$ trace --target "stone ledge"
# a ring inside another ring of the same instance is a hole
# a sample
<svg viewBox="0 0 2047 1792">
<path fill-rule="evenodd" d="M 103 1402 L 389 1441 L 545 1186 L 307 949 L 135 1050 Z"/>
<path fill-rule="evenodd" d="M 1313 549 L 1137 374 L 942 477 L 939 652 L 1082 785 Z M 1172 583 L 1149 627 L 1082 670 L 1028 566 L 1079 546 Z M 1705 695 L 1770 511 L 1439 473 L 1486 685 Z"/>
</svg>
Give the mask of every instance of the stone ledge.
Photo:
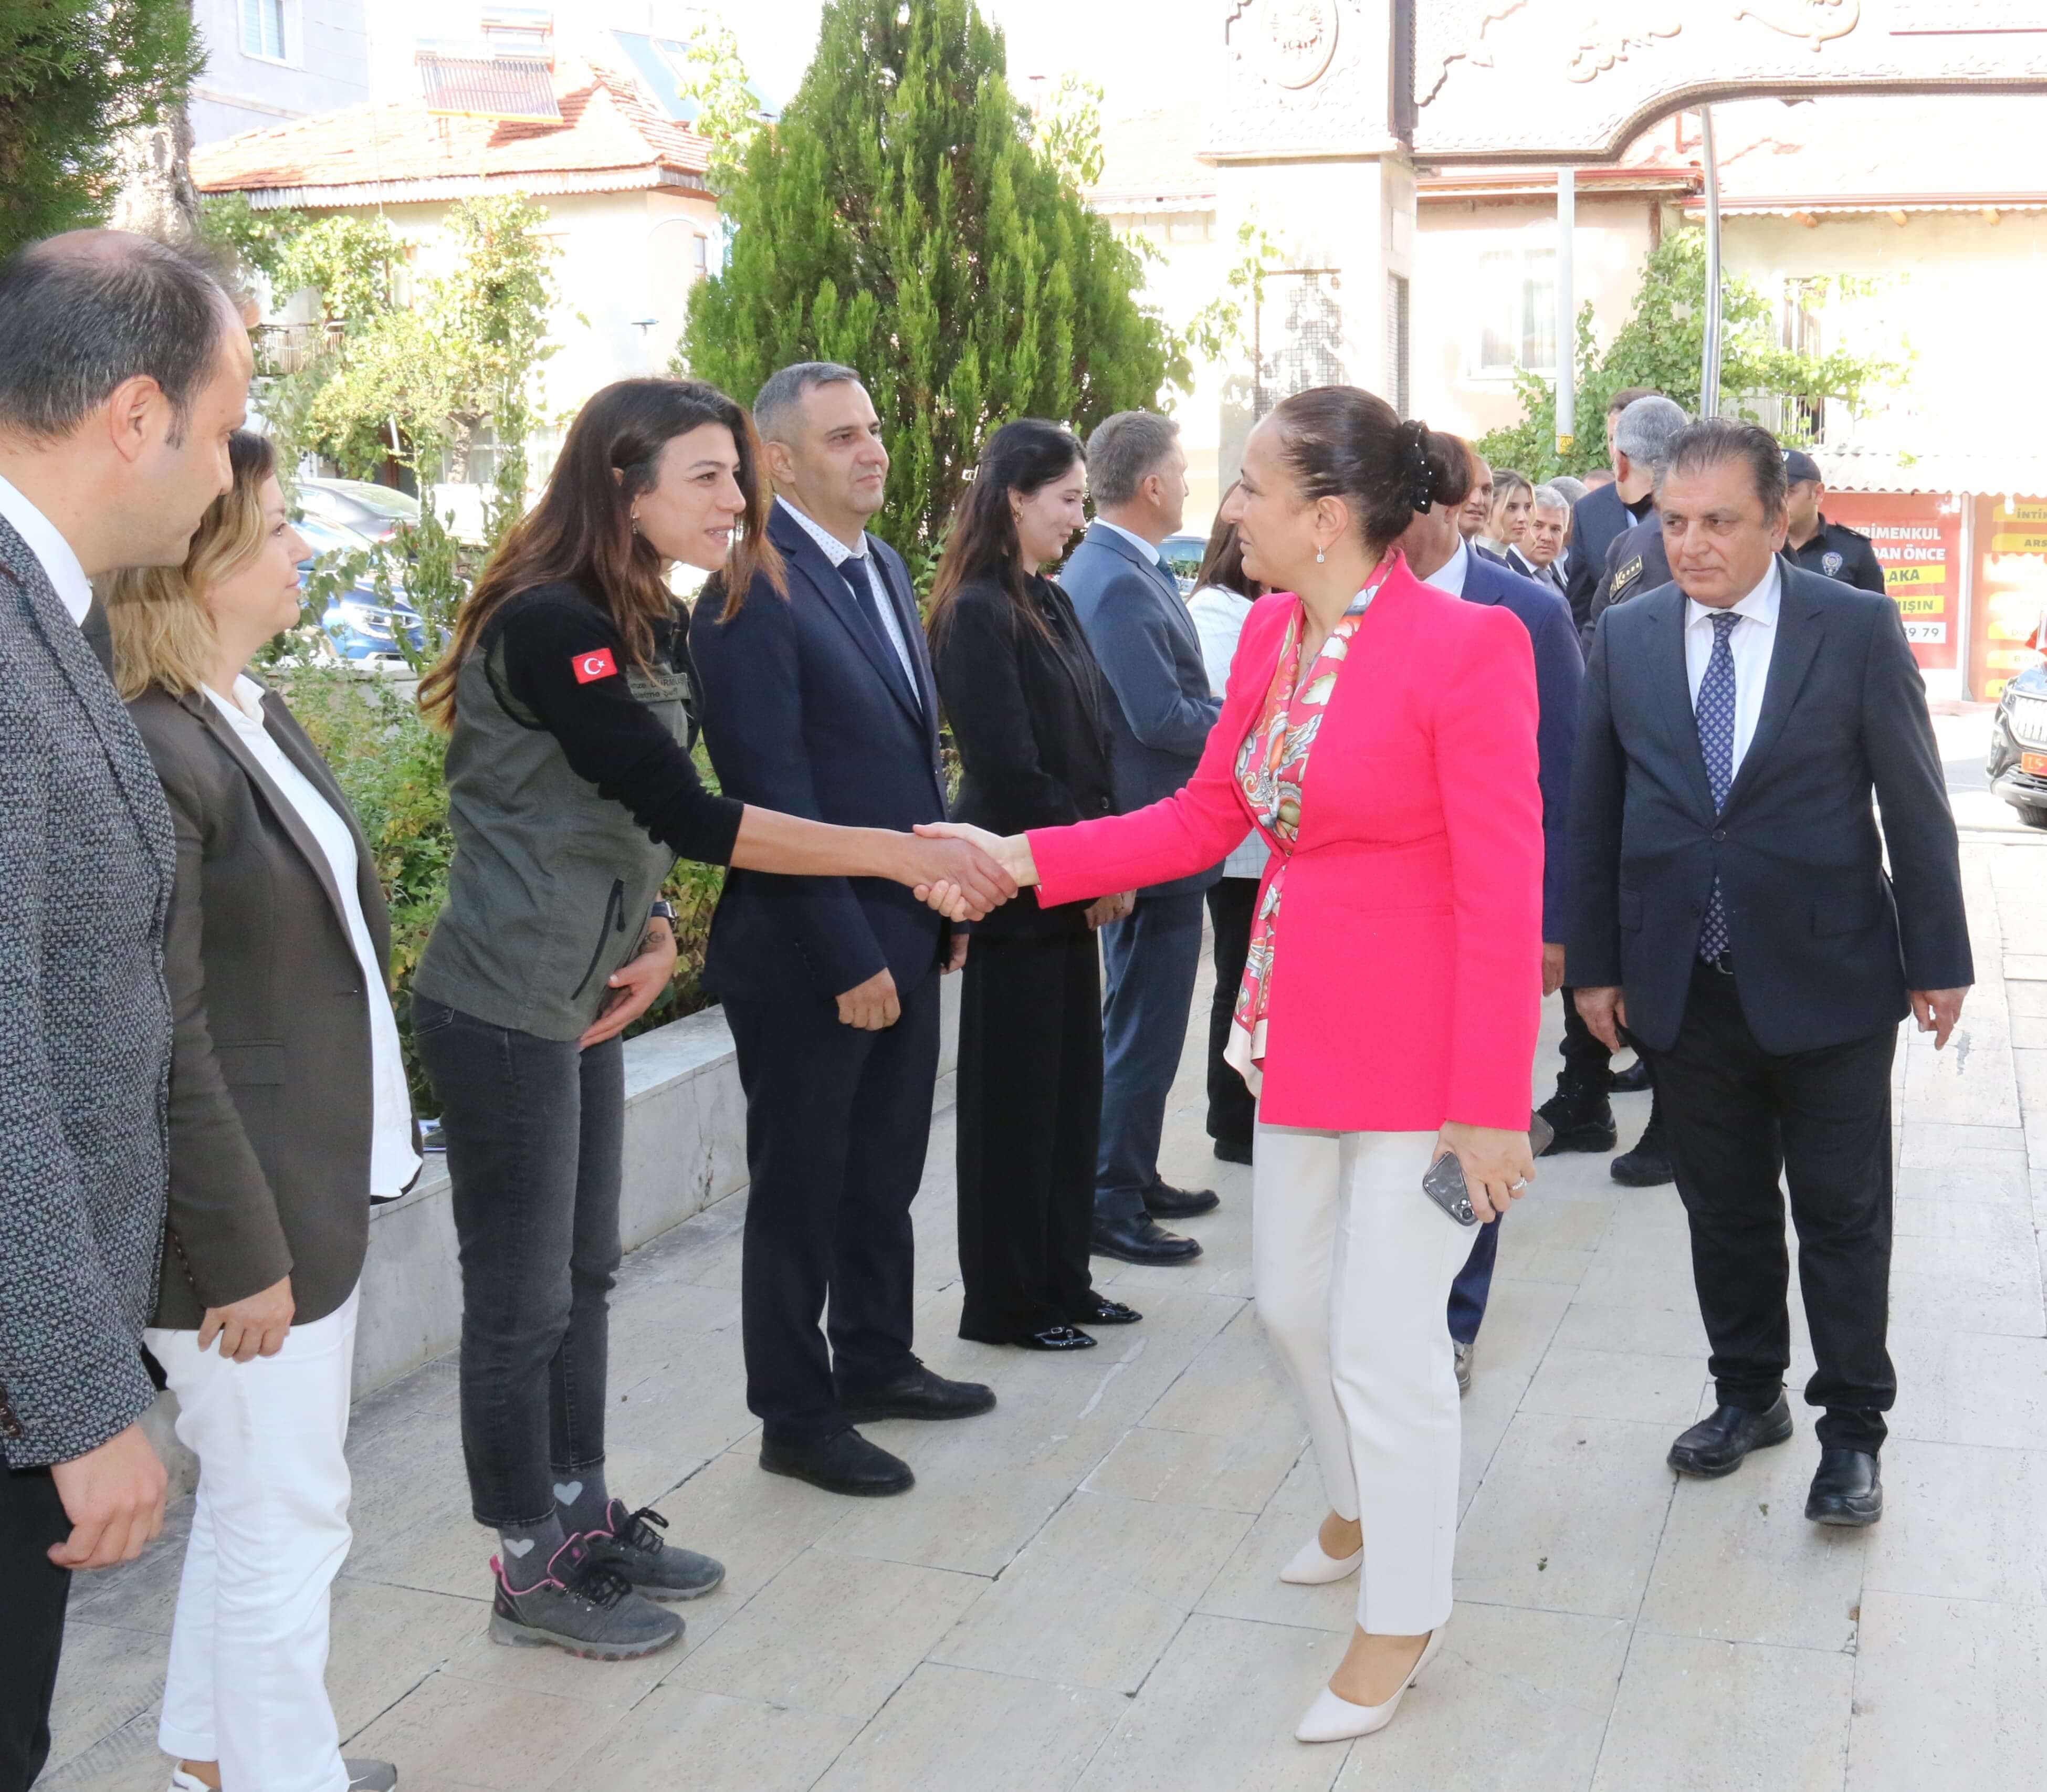
<svg viewBox="0 0 2047 1792">
<path fill-rule="evenodd" d="M 629 1252 L 746 1186 L 745 1108 L 731 1035 L 721 1010 L 713 1007 L 633 1039 L 625 1047 L 626 1094 L 621 1223 L 624 1247 Z M 354 1367 L 354 1393 L 358 1399 L 457 1346 L 462 1304 L 450 1185 L 443 1159 L 434 1155 L 411 1191 L 373 1209 Z M 176 1402 L 166 1393 L 143 1422 L 172 1472 L 173 1498 L 195 1484 L 195 1461 L 174 1438 Z M 960 982 L 950 977 L 942 986 L 941 1089 L 956 1063 Z"/>
</svg>

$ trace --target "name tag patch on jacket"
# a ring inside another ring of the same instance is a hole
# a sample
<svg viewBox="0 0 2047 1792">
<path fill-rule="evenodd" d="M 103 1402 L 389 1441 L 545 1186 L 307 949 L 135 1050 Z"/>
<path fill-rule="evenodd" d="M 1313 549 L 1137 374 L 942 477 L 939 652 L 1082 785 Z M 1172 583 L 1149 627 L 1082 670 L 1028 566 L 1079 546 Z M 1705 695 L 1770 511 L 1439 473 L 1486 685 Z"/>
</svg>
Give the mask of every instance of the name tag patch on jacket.
<svg viewBox="0 0 2047 1792">
<path fill-rule="evenodd" d="M 617 670 L 613 654 L 609 649 L 602 649 L 576 656 L 571 664 L 578 683 L 586 683 L 617 675 Z"/>
</svg>

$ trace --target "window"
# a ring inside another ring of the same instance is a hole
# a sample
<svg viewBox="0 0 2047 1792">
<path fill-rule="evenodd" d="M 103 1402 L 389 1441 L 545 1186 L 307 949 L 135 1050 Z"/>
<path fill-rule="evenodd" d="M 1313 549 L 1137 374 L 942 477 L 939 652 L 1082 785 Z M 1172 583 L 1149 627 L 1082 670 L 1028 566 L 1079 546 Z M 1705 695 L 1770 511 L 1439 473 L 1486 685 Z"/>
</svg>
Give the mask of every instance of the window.
<svg viewBox="0 0 2047 1792">
<path fill-rule="evenodd" d="M 1826 299 L 1827 283 L 1824 280 L 1794 277 L 1786 279 L 1782 306 L 1782 346 L 1796 354 L 1817 358 L 1823 354 L 1822 310 Z M 1779 426 L 1808 440 L 1817 441 L 1824 437 L 1825 424 L 1824 400 L 1821 397 L 1794 397 L 1786 402 Z"/>
<path fill-rule="evenodd" d="M 701 281 L 707 277 L 709 272 L 709 243 L 706 236 L 694 234 L 691 239 L 692 277 L 694 281 Z"/>
<path fill-rule="evenodd" d="M 1554 249 L 1489 251 L 1481 257 L 1480 290 L 1481 309 L 1477 372 L 1501 373 L 1516 369 L 1539 373 L 1554 373 L 1556 362 Z"/>
<path fill-rule="evenodd" d="M 286 60 L 285 0 L 241 0 L 242 49 L 246 54 L 280 62 Z"/>
</svg>

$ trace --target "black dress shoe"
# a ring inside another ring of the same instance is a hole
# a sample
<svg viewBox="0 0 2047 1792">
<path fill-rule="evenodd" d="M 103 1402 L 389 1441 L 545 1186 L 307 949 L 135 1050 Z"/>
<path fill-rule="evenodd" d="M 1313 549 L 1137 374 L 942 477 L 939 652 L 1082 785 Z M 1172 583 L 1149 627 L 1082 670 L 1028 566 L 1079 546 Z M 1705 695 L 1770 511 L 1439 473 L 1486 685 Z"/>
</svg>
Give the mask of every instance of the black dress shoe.
<svg viewBox="0 0 2047 1792">
<path fill-rule="evenodd" d="M 908 1465 L 849 1428 L 826 1440 L 777 1443 L 764 1435 L 759 1460 L 763 1470 L 803 1480 L 828 1492 L 851 1496 L 882 1497 L 907 1492 L 915 1484 L 915 1476 Z"/>
<path fill-rule="evenodd" d="M 1610 1093 L 1628 1094 L 1649 1092 L 1653 1086 L 1646 1060 L 1638 1057 L 1636 1062 L 1624 1070 L 1609 1072 L 1608 1088 Z"/>
<path fill-rule="evenodd" d="M 1882 1517 L 1883 1504 L 1878 1458 L 1874 1453 L 1848 1448 L 1822 1446 L 1819 1467 L 1812 1484 L 1805 1512 L 1808 1519 L 1824 1525 L 1861 1528 L 1875 1523 Z"/>
<path fill-rule="evenodd" d="M 1147 1214 L 1131 1218 L 1095 1221 L 1091 1239 L 1090 1252 L 1134 1264 L 1148 1265 L 1174 1265 L 1188 1263 L 1202 1255 L 1199 1242 L 1167 1232 Z"/>
<path fill-rule="evenodd" d="M 1252 1143 L 1218 1139 L 1213 1144 L 1213 1155 L 1217 1160 L 1248 1166 L 1255 1161 Z"/>
<path fill-rule="evenodd" d="M 1554 1129 L 1554 1136 L 1544 1156 L 1572 1152 L 1605 1152 L 1612 1150 L 1617 1140 L 1617 1128 L 1610 1104 L 1603 1093 L 1589 1097 L 1560 1093 L 1542 1104 L 1538 1112 Z"/>
<path fill-rule="evenodd" d="M 1682 1433 L 1668 1453 L 1667 1465 L 1679 1473 L 1705 1478 L 1717 1478 L 1735 1471 L 1751 1450 L 1783 1443 L 1793 1435 L 1793 1423 L 1786 1398 L 1781 1393 L 1768 1411 L 1761 1412 L 1723 1403 L 1708 1418 Z"/>
<path fill-rule="evenodd" d="M 1121 1326 L 1133 1324 L 1142 1321 L 1143 1314 L 1124 1303 L 1096 1295 L 1085 1307 L 1069 1315 L 1069 1322 L 1076 1325 Z"/>
<path fill-rule="evenodd" d="M 1609 1166 L 1610 1176 L 1616 1182 L 1631 1187 L 1650 1187 L 1670 1183 L 1675 1180 L 1666 1136 L 1659 1117 L 1654 1113 L 1634 1149 L 1615 1159 Z"/>
<path fill-rule="evenodd" d="M 1029 1335 L 1017 1337 L 1009 1341 L 1023 1349 L 1045 1352 L 1068 1352 L 1095 1348 L 1098 1341 L 1088 1333 L 1070 1325 L 1058 1325 Z"/>
<path fill-rule="evenodd" d="M 1155 1182 L 1143 1196 L 1146 1211 L 1154 1218 L 1186 1218 L 1211 1212 L 1219 1205 L 1219 1196 L 1209 1190 L 1189 1190 L 1178 1189 L 1162 1182 Z"/>
<path fill-rule="evenodd" d="M 861 1424 L 891 1418 L 929 1420 L 950 1420 L 980 1415 L 993 1408 L 996 1403 L 993 1391 L 982 1384 L 946 1380 L 919 1363 L 894 1382 L 865 1390 L 838 1391 L 841 1410 L 849 1424 Z"/>
</svg>

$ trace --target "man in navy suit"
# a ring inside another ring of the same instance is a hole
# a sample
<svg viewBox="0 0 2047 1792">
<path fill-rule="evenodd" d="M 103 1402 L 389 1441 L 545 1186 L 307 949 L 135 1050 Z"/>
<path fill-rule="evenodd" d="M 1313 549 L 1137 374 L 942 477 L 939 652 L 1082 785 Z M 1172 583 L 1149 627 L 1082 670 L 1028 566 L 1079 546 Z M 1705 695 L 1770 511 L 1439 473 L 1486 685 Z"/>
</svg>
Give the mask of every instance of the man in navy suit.
<svg viewBox="0 0 2047 1792">
<path fill-rule="evenodd" d="M 1825 1525 L 1867 1526 L 1883 1511 L 1878 1458 L 1897 1384 L 1886 1344 L 1892 1215 L 1890 1091 L 1898 1022 L 1910 1012 L 1944 1046 L 1973 977 L 1955 832 L 1921 679 L 1894 602 L 1785 562 L 1786 479 L 1778 443 L 1756 426 L 1716 420 L 1690 425 L 1670 444 L 1655 495 L 1674 582 L 1608 609 L 1595 634 L 1574 764 L 1569 962 L 1585 1021 L 1610 1046 L 1624 1023 L 1652 1064 L 1691 1235 L 1694 1275 L 1716 1385 L 1717 1410 L 1675 1440 L 1669 1461 L 1680 1473 L 1720 1477 L 1793 1430 L 1782 1383 L 1790 1358 L 1782 1175 L 1787 1184 L 1817 1371 L 1805 1388 L 1822 1449 L 1805 1515 Z"/>
<path fill-rule="evenodd" d="M 1461 533 L 1460 516 L 1468 486 L 1439 490 L 1431 510 L 1417 516 L 1399 543 L 1416 576 L 1468 602 L 1503 607 L 1514 613 L 1529 631 L 1534 652 L 1538 697 L 1537 744 L 1545 841 L 1542 911 L 1545 997 L 1559 989 L 1564 978 L 1567 900 L 1566 832 L 1570 807 L 1571 771 L 1584 664 L 1568 606 L 1560 591 L 1515 574 L 1473 548 Z M 1497 1255 L 1499 1221 L 1480 1227 L 1466 1265 L 1453 1284 L 1447 1310 L 1460 1389 L 1468 1390 L 1475 1343 L 1488 1302 Z M 1475 479 L 1476 455 L 1465 477 Z"/>
<path fill-rule="evenodd" d="M 763 1420 L 761 1466 L 843 1494 L 890 1495 L 913 1484 L 910 1468 L 851 1427 L 880 1418 L 955 1419 L 989 1410 L 995 1397 L 985 1386 L 947 1381 L 923 1367 L 911 1351 L 914 1245 L 910 1209 L 924 1168 L 938 1047 L 938 976 L 964 962 L 968 940 L 899 885 L 869 879 L 783 877 L 731 871 L 710 932 L 703 982 L 723 1003 L 747 1099 L 750 1184 L 742 1267 L 742 1323 L 750 1409 Z M 737 610 L 692 629 L 706 743 L 725 794 L 762 807 L 841 825 L 903 829 L 945 819 L 935 688 L 904 563 L 865 525 L 882 506 L 889 459 L 869 396 L 851 368 L 807 362 L 777 373 L 755 401 L 764 458 L 779 494 L 768 535 L 787 563 L 787 597 L 761 576 Z M 829 1302 L 830 1350 L 818 1324 Z"/>
<path fill-rule="evenodd" d="M 1654 466 L 1670 439 L 1687 420 L 1681 406 L 1650 390 L 1631 388 L 1616 393 L 1609 404 L 1607 423 L 1614 482 L 1588 492 L 1573 508 L 1570 564 L 1566 592 L 1575 621 L 1588 645 L 1590 606 L 1612 541 L 1647 515 L 1653 501 Z"/>
<path fill-rule="evenodd" d="M 1152 412 L 1119 412 L 1097 426 L 1089 442 L 1089 481 L 1097 517 L 1061 572 L 1061 580 L 1117 700 L 1110 716 L 1116 806 L 1126 813 L 1176 793 L 1192 776 L 1221 705 L 1211 694 L 1196 626 L 1158 545 L 1181 527 L 1188 487 L 1177 426 Z M 1221 865 L 1202 874 L 1139 892 L 1131 915 L 1101 929 L 1107 976 L 1105 1013 L 1105 1083 L 1093 1250 L 1139 1264 L 1186 1263 L 1201 1254 L 1198 1243 L 1164 1230 L 1156 1221 L 1205 1213 L 1218 1204 L 1212 1190 L 1179 1190 L 1161 1181 L 1156 1166 L 1167 1098 L 1181 1057 L 1198 966 L 1205 892 L 1221 876 Z"/>
</svg>

